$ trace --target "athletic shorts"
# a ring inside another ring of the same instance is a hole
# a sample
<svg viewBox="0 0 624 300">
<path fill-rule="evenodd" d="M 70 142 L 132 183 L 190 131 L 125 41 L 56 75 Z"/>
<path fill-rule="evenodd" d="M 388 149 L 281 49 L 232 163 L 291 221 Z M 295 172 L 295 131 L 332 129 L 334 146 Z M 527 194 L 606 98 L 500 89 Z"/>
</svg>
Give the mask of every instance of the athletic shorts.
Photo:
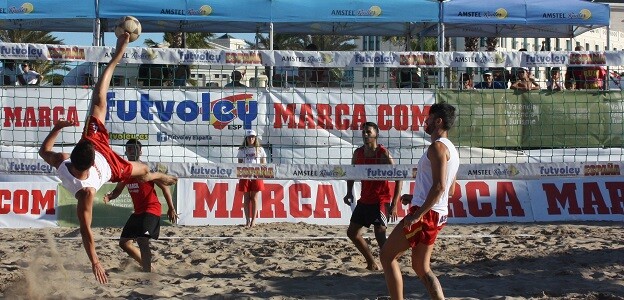
<svg viewBox="0 0 624 300">
<path fill-rule="evenodd" d="M 141 214 L 132 214 L 127 221 L 122 231 L 121 236 L 123 238 L 134 239 L 140 237 L 146 237 L 154 239 L 158 239 L 160 230 L 160 216 L 157 216 L 150 213 L 143 213 Z"/>
<path fill-rule="evenodd" d="M 261 191 L 264 190 L 264 184 L 263 180 L 253 179 L 240 179 L 238 186 L 238 191 L 245 192 Z"/>
<path fill-rule="evenodd" d="M 446 224 L 447 216 L 440 216 L 438 212 L 431 210 L 429 210 L 420 221 L 412 225 L 409 228 L 403 227 L 403 231 L 405 236 L 408 241 L 411 248 L 415 247 L 417 244 L 422 243 L 426 245 L 433 245 L 436 239 L 438 234 Z M 415 206 L 412 206 L 407 215 L 413 215 L 419 207 Z"/>
<path fill-rule="evenodd" d="M 94 149 L 103 155 L 110 166 L 111 170 L 111 182 L 118 182 L 126 180 L 130 178 L 132 173 L 132 164 L 120 156 L 111 149 L 109 139 L 109 134 L 105 126 L 97 118 L 90 116 L 86 125 L 87 127 L 83 134 L 83 138 L 92 142 L 94 146 Z"/>
<path fill-rule="evenodd" d="M 353 212 L 351 217 L 350 222 L 361 225 L 368 228 L 371 226 L 369 225 L 382 226 L 387 227 L 390 208 L 390 203 L 370 204 L 363 204 L 358 202 Z"/>
</svg>

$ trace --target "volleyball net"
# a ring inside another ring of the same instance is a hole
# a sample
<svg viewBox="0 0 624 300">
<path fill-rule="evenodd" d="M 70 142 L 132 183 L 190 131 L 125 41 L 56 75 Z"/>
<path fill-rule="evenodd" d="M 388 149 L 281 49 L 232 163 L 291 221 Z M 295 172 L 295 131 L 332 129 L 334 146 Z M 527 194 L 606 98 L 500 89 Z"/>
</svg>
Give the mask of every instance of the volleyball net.
<svg viewBox="0 0 624 300">
<path fill-rule="evenodd" d="M 592 52 L 401 52 L 246 51 L 187 49 L 128 48 L 122 62 L 117 68 L 107 97 L 109 109 L 106 124 L 113 149 L 122 155 L 127 139 L 135 138 L 143 144 L 143 160 L 152 163 L 154 168 L 167 168 L 184 177 L 236 178 L 250 174 L 282 174 L 268 178 L 323 179 L 410 178 L 419 159 L 431 142 L 423 127 L 431 104 L 444 101 L 457 107 L 458 117 L 450 135 L 459 150 L 463 164 L 516 164 L 515 170 L 524 169 L 529 174 L 542 172 L 540 163 L 575 163 L 598 162 L 621 162 L 624 157 L 624 105 L 619 73 L 624 61 L 624 54 L 614 51 Z M 55 150 L 69 152 L 80 138 L 90 103 L 93 83 L 110 58 L 114 48 L 31 44 L 0 44 L 0 59 L 4 61 L 3 87 L 0 91 L 2 121 L 0 155 L 3 161 L 0 172 L 46 174 L 52 171 L 37 155 L 38 148 L 55 121 L 61 118 L 80 121 L 77 126 L 64 129 L 57 141 Z M 362 169 L 351 166 L 352 152 L 362 144 L 361 127 L 366 122 L 376 122 L 380 128 L 379 142 L 389 149 L 397 165 L 386 169 Z M 248 166 L 242 169 L 237 163 L 237 149 L 243 143 L 245 129 L 255 129 L 268 156 L 269 168 Z M 467 80 L 473 86 L 484 80 L 488 73 L 508 86 L 520 68 L 526 67 L 539 89 L 529 91 L 506 89 L 471 89 L 464 87 Z M 56 68 L 38 85 L 15 85 L 17 75 L 9 69 L 10 64 L 19 69 L 25 61 L 35 68 Z M 575 79 L 576 89 L 567 91 L 565 74 L 570 65 L 600 74 L 602 89 L 589 89 L 596 79 Z M 548 81 L 560 83 L 562 91 L 547 90 Z M 558 68 L 560 79 L 550 77 Z M 240 75 L 240 84 L 233 83 Z"/>
</svg>

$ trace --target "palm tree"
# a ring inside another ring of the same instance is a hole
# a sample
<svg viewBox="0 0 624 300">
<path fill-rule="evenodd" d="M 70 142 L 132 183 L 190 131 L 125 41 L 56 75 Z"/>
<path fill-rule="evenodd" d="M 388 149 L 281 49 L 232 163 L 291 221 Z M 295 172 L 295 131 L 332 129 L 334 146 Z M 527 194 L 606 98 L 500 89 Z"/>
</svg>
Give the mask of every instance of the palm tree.
<svg viewBox="0 0 624 300">
<path fill-rule="evenodd" d="M 208 41 L 213 38 L 214 38 L 214 34 L 205 32 L 193 33 L 186 33 L 178 32 L 174 33 L 168 32 L 163 35 L 163 40 L 169 44 L 171 48 L 178 48 L 201 49 L 209 49 L 213 48 Z M 151 39 L 146 39 L 144 42 L 145 45 L 149 47 L 156 47 L 159 43 Z M 183 45 L 184 35 L 186 35 L 186 45 Z"/>
<path fill-rule="evenodd" d="M 437 37 L 425 37 L 423 41 L 423 49 L 421 49 L 421 45 L 420 40 L 416 37 L 410 37 L 408 42 L 408 38 L 404 36 L 389 36 L 381 38 L 385 42 L 390 42 L 392 45 L 401 47 L 405 49 L 405 51 L 437 51 Z"/>
<path fill-rule="evenodd" d="M 63 40 L 51 35 L 51 32 L 46 31 L 16 30 L 0 30 L 0 42 L 13 43 L 27 43 L 50 44 L 63 44 Z M 42 61 L 31 61 L 32 66 L 31 68 L 44 76 L 44 82 L 50 82 L 52 77 L 47 75 L 52 73 L 57 70 L 63 70 L 67 71 L 71 69 L 60 62 Z"/>
<path fill-rule="evenodd" d="M 273 40 L 273 49 L 278 50 L 301 50 L 305 49 L 304 36 L 300 35 L 286 34 L 278 34 L 280 33 L 274 35 Z M 255 42 L 245 41 L 250 47 L 252 49 L 270 49 L 270 40 L 268 36 L 261 34 L 256 34 L 256 38 L 258 41 L 257 47 Z"/>
</svg>

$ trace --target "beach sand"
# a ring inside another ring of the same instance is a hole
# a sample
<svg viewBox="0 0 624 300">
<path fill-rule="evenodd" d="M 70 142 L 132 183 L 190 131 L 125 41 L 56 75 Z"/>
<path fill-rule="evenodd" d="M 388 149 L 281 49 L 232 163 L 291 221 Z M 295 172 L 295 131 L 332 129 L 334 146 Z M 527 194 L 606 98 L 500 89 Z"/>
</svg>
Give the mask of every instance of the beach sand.
<svg viewBox="0 0 624 300">
<path fill-rule="evenodd" d="M 0 248 L 0 297 L 30 299 L 100 299 L 104 298 L 135 299 L 171 298 L 196 299 L 388 299 L 383 273 L 366 270 L 364 259 L 346 237 L 346 226 L 323 226 L 298 223 L 270 223 L 247 229 L 241 226 L 215 226 L 193 227 L 171 226 L 161 228 L 161 239 L 152 243 L 155 273 L 141 273 L 138 264 L 130 259 L 118 246 L 117 241 L 122 228 L 94 228 L 98 254 L 109 275 L 109 284 L 101 285 L 96 282 L 76 228 L 16 229 L 1 229 L 2 241 Z M 438 239 L 432 262 L 432 268 L 439 278 L 448 299 L 624 299 L 624 225 L 620 222 L 586 222 L 578 223 L 521 224 L 517 223 L 447 225 Z M 407 252 L 400 261 L 405 283 L 405 296 L 410 299 L 428 299 L 426 292 L 410 266 L 411 261 Z M 379 251 L 371 229 L 364 233 L 376 256 Z"/>
</svg>

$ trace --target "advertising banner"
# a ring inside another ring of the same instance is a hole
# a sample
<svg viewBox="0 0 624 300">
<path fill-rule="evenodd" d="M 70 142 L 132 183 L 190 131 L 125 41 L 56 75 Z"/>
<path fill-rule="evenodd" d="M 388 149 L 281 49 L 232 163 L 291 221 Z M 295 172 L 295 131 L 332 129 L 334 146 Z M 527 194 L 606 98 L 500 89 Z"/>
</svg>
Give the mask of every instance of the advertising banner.
<svg viewBox="0 0 624 300">
<path fill-rule="evenodd" d="M 53 227 L 58 226 L 57 219 L 58 214 L 57 195 L 57 183 L 53 182 L 0 182 L 0 228 L 30 228 Z"/>
<path fill-rule="evenodd" d="M 529 194 L 534 209 L 535 221 L 601 221 L 606 220 L 624 222 L 624 177 L 613 177 L 571 178 L 553 178 L 529 181 Z"/>
<path fill-rule="evenodd" d="M 122 63 L 140 64 L 145 63 L 178 65 L 182 64 L 203 65 L 246 65 L 260 67 L 268 66 L 287 67 L 321 67 L 334 68 L 375 67 L 433 67 L 437 68 L 454 67 L 505 67 L 510 66 L 533 67 L 537 66 L 550 67 L 565 67 L 569 65 L 584 66 L 613 66 L 622 65 L 624 54 L 620 51 L 590 51 L 576 52 L 546 51 L 517 53 L 517 51 L 497 52 L 401 52 L 379 51 L 317 51 L 261 50 L 222 50 L 163 48 L 150 48 L 128 47 L 122 59 Z M 0 59 L 97 62 L 107 63 L 115 51 L 113 47 L 11 43 L 0 43 Z"/>
<path fill-rule="evenodd" d="M 379 127 L 379 143 L 389 147 L 409 147 L 426 145 L 428 141 L 423 127 L 430 106 L 436 102 L 435 95 L 432 90 L 422 90 L 417 93 L 400 91 L 393 93 L 371 95 L 363 93 L 333 93 L 307 90 L 294 90 L 289 93 L 270 93 L 270 106 L 267 112 L 269 118 L 267 131 L 263 137 L 263 143 L 282 145 L 314 145 L 333 146 L 361 144 L 361 127 L 366 122 L 375 122 Z M 369 97 L 375 97 L 374 101 L 370 101 Z"/>
<path fill-rule="evenodd" d="M 354 205 L 350 207 L 343 202 L 343 198 L 346 194 L 346 183 L 342 181 L 287 181 L 265 180 L 265 190 L 258 194 L 258 223 L 275 222 L 303 222 L 312 224 L 335 225 L 348 225 Z M 178 183 L 178 199 L 185 199 L 177 204 L 180 215 L 180 224 L 193 226 L 208 225 L 231 225 L 246 224 L 243 209 L 243 193 L 237 190 L 238 180 L 215 180 L 181 179 Z M 357 200 L 360 193 L 359 183 L 355 183 L 353 192 Z M 407 209 L 407 205 L 398 210 L 399 216 L 405 216 Z M 407 193 L 407 186 L 402 190 Z"/>
</svg>

